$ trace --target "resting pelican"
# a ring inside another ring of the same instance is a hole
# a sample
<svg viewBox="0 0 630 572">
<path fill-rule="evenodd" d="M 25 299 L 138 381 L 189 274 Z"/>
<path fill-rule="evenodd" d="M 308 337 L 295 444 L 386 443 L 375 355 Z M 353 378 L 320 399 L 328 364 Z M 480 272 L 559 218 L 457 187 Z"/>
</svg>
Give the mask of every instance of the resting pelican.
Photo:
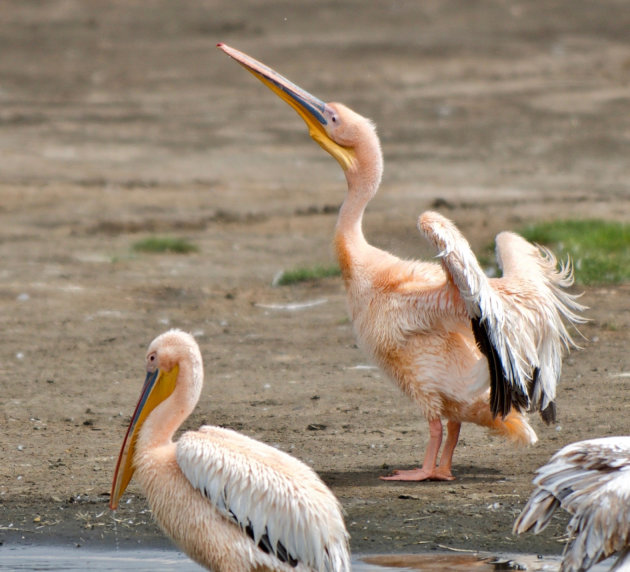
<svg viewBox="0 0 630 572">
<path fill-rule="evenodd" d="M 630 437 L 608 437 L 583 441 L 568 445 L 553 455 L 549 463 L 538 469 L 534 484 L 536 488 L 514 525 L 514 532 L 519 534 L 533 528 L 534 533 L 538 533 L 546 527 L 555 511 L 560 506 L 572 515 L 567 529 L 571 540 L 566 548 L 561 568 L 561 572 L 578 572 L 587 570 L 600 561 L 612 555 L 619 555 L 612 570 L 630 570 Z"/>
<path fill-rule="evenodd" d="M 348 191 L 338 216 L 334 242 L 347 293 L 349 312 L 360 345 L 395 383 L 419 406 L 429 423 L 430 437 L 422 467 L 409 471 L 397 471 L 387 480 L 452 480 L 451 464 L 462 421 L 480 424 L 521 443 L 531 444 L 538 440 L 522 411 L 539 410 L 547 423 L 555 420 L 555 393 L 564 351 L 574 345 L 561 317 L 575 323 L 583 321 L 576 312 L 585 309 L 563 288 L 572 284 L 572 271 L 569 263 L 558 268 L 552 253 L 534 246 L 515 234 L 504 232 L 497 236 L 497 255 L 503 271 L 503 278 L 487 279 L 467 242 L 452 223 L 435 212 L 423 213 L 418 224 L 423 235 L 437 248 L 441 263 L 402 260 L 369 244 L 362 233 L 362 217 L 367 204 L 378 190 L 384 164 L 378 137 L 373 123 L 340 103 L 324 103 L 256 60 L 221 43 L 218 47 L 236 60 L 294 108 L 307 124 L 311 137 L 338 161 L 345 173 Z M 442 417 L 447 418 L 447 436 L 439 465 L 437 459 L 442 441 Z"/>
<path fill-rule="evenodd" d="M 144 490 L 156 519 L 164 531 L 194 560 L 215 572 L 284 571 L 350 572 L 348 538 L 338 501 L 314 472 L 303 463 L 283 452 L 231 430 L 210 426 L 184 433 L 176 443 L 172 441 L 173 434 L 194 409 L 199 399 L 203 382 L 203 365 L 198 345 L 192 336 L 178 330 L 171 330 L 152 340 L 146 358 L 146 380 L 121 449 L 112 485 L 110 508 L 115 509 L 133 474 Z"/>
</svg>

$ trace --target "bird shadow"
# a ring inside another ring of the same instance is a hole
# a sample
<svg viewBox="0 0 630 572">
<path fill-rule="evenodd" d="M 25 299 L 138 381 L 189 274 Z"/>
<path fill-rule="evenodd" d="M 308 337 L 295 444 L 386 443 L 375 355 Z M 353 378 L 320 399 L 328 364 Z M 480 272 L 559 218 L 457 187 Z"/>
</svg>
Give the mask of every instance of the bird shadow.
<svg viewBox="0 0 630 572">
<path fill-rule="evenodd" d="M 393 468 L 379 466 L 369 467 L 360 470 L 342 471 L 318 471 L 319 475 L 326 484 L 333 487 L 353 486 L 357 487 L 382 485 L 382 486 L 411 485 L 448 486 L 454 484 L 491 483 L 505 480 L 505 475 L 497 468 L 476 465 L 456 466 L 452 467 L 456 481 L 431 481 L 415 482 L 383 481 L 378 478 L 392 474 Z M 403 470 L 416 468 L 416 465 L 406 467 L 396 467 Z"/>
</svg>

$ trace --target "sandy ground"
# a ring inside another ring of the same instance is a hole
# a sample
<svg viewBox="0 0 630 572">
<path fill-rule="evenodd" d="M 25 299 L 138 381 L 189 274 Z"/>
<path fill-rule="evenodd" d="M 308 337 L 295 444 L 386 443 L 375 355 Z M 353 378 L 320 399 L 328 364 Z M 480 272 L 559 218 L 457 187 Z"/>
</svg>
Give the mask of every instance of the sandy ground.
<svg viewBox="0 0 630 572">
<path fill-rule="evenodd" d="M 520 450 L 474 426 L 465 426 L 455 459 L 453 483 L 393 484 L 377 480 L 391 468 L 417 466 L 423 454 L 428 426 L 409 402 L 369 364 L 354 343 L 340 278 L 289 287 L 271 287 L 274 276 L 282 269 L 333 262 L 330 241 L 345 182 L 337 164 L 309 139 L 299 118 L 214 46 L 221 40 L 256 56 L 322 98 L 342 101 L 377 122 L 387 163 L 383 189 L 370 205 L 364 225 L 370 242 L 404 256 L 431 256 L 414 228 L 418 213 L 433 207 L 455 220 L 477 250 L 484 250 L 500 229 L 517 229 L 532 221 L 564 217 L 630 218 L 630 12 L 625 1 L 414 1 L 366 2 L 148 1 L 4 0 L 0 20 L 0 372 L 0 543 L 168 543 L 152 523 L 140 491 L 132 484 L 115 523 L 106 505 L 116 455 L 143 379 L 143 354 L 151 339 L 172 325 L 195 332 L 205 359 L 208 380 L 199 407 L 186 426 L 210 423 L 232 427 L 286 450 L 312 465 L 342 500 L 354 552 L 416 552 L 439 549 L 559 552 L 564 518 L 556 518 L 544 536 L 513 538 L 510 526 L 529 494 L 533 471 L 562 445 L 588 437 L 628 433 L 630 286 L 588 288 L 584 295 L 591 321 L 583 329 L 582 350 L 567 358 L 559 392 L 559 425 L 550 429 L 533 419 L 540 443 Z M 199 247 L 198 254 L 134 254 L 132 244 L 155 233 L 184 237 Z M 317 305 L 293 311 L 277 307 L 318 301 Z"/>
</svg>

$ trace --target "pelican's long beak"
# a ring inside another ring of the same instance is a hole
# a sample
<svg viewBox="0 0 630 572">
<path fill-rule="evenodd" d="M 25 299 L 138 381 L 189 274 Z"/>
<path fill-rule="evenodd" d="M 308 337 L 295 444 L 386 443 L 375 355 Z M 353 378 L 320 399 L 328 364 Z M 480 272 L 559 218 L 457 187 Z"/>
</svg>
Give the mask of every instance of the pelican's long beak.
<svg viewBox="0 0 630 572">
<path fill-rule="evenodd" d="M 217 47 L 229 55 L 254 75 L 282 99 L 295 109 L 308 126 L 311 137 L 337 160 L 344 170 L 350 167 L 354 158 L 354 151 L 350 148 L 342 146 L 331 139 L 325 128 L 328 122 L 325 116 L 325 103 L 291 82 L 267 66 L 242 52 L 241 52 L 220 42 Z"/>
<path fill-rule="evenodd" d="M 140 397 L 125 436 L 118 459 L 113 479 L 109 505 L 112 510 L 116 509 L 120 499 L 126 489 L 135 469 L 133 462 L 136 440 L 141 427 L 152 410 L 169 396 L 174 390 L 180 368 L 176 365 L 171 371 L 165 372 L 158 369 L 153 372 L 148 372 L 144 384 Z"/>
</svg>

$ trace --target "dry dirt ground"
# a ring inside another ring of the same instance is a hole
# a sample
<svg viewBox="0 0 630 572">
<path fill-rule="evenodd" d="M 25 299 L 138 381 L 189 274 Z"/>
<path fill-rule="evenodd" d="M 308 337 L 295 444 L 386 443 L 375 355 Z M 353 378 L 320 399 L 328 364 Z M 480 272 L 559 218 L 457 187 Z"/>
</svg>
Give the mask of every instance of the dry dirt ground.
<svg viewBox="0 0 630 572">
<path fill-rule="evenodd" d="M 391 468 L 418 465 L 427 439 L 427 425 L 412 406 L 356 348 L 339 278 L 289 287 L 272 287 L 274 276 L 282 269 L 333 262 L 330 241 L 345 182 L 336 163 L 310 140 L 299 117 L 214 46 L 220 40 L 251 53 L 325 100 L 341 100 L 378 123 L 387 165 L 383 187 L 369 207 L 364 226 L 370 242 L 404 256 L 431 256 L 414 228 L 418 213 L 433 207 L 455 220 L 477 250 L 487 247 L 498 230 L 519 228 L 531 221 L 568 217 L 630 218 L 630 15 L 626 1 L 449 0 L 368 2 L 208 1 L 3 0 L 0 18 L 0 419 L 0 541 L 5 544 L 57 542 L 96 545 L 114 542 L 114 520 L 106 505 L 116 455 L 142 382 L 144 350 L 154 336 L 173 326 L 195 332 L 205 359 L 208 384 L 188 428 L 207 422 L 232 427 L 296 455 L 316 468 L 344 504 L 354 552 L 417 552 L 440 548 L 559 552 L 564 518 L 555 519 L 545 536 L 513 538 L 510 526 L 529 494 L 533 471 L 563 444 L 589 437 L 630 432 L 629 285 L 586 289 L 583 299 L 591 308 L 580 351 L 567 358 L 559 392 L 559 425 L 548 429 L 535 419 L 540 444 L 519 450 L 473 426 L 465 426 L 455 460 L 453 483 L 391 484 L 377 480 Z M 152 523 L 140 491 L 133 484 L 117 516 L 119 542 L 168 543 Z M 188 238 L 200 251 L 189 255 L 133 253 L 132 244 L 154 233 Z M 319 303 L 291 311 L 283 305 Z"/>
</svg>

